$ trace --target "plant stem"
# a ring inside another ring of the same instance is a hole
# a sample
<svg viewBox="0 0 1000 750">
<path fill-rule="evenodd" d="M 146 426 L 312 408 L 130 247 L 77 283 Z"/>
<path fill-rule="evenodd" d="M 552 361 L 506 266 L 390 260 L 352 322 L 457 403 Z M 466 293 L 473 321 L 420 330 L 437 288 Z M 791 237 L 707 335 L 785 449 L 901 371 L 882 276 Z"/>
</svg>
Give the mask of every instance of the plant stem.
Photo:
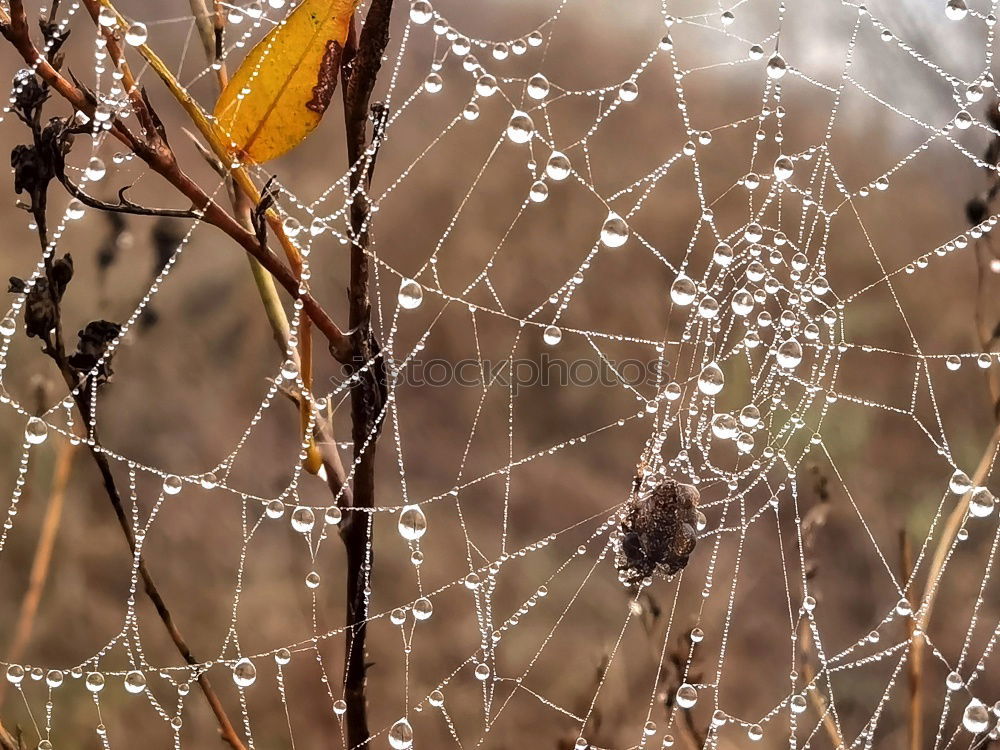
<svg viewBox="0 0 1000 750">
<path fill-rule="evenodd" d="M 922 716 L 920 708 L 922 700 L 923 654 L 914 636 L 916 624 L 913 618 L 907 618 L 905 623 L 907 638 L 909 642 L 909 661 L 908 665 L 909 703 L 908 729 L 910 750 L 920 750 L 922 743 Z M 904 595 L 913 570 L 913 554 L 910 539 L 905 529 L 900 529 L 900 559 L 902 579 L 904 583 Z"/>
<path fill-rule="evenodd" d="M 355 50 L 352 43 L 356 37 L 353 21 L 343 61 L 345 78 L 343 95 L 348 158 L 352 171 L 350 181 L 352 200 L 350 211 L 352 234 L 349 298 L 349 325 L 352 332 L 353 366 L 358 368 L 372 361 L 375 354 L 370 326 L 371 311 L 368 290 L 369 280 L 370 204 L 366 193 L 372 170 L 364 168 L 369 106 L 388 39 L 392 0 L 372 0 Z M 366 623 L 367 617 L 366 574 L 373 562 L 373 531 L 369 531 L 369 513 L 362 510 L 346 514 L 340 533 L 347 553 L 347 606 L 344 681 L 348 747 L 363 747 L 369 740 L 366 691 Z M 359 509 L 374 508 L 376 429 L 373 407 L 377 404 L 373 377 L 362 377 L 352 389 L 352 435 L 356 465 L 353 480 L 353 507 Z"/>
<path fill-rule="evenodd" d="M 59 446 L 51 488 L 29 577 L 29 584 L 23 600 L 6 658 L 7 663 L 19 662 L 32 632 L 35 619 L 51 566 L 52 555 L 61 520 L 66 488 L 76 450 L 74 445 L 66 441 Z M 5 685 L 0 685 L 0 705 L 2 705 Z"/>
</svg>

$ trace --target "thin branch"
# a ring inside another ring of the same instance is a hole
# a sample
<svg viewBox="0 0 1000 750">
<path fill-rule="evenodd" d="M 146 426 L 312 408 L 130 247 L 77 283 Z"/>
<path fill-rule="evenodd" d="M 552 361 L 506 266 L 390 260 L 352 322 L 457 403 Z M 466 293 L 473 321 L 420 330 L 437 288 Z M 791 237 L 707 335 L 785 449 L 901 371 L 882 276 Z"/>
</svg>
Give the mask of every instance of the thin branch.
<svg viewBox="0 0 1000 750">
<path fill-rule="evenodd" d="M 908 727 L 910 750 L 919 750 L 922 746 L 922 714 L 921 710 L 923 686 L 923 655 L 914 636 L 916 625 L 913 617 L 907 617 L 905 623 L 907 638 L 909 645 L 909 657 L 907 675 L 909 690 Z M 913 570 L 913 557 L 912 544 L 905 528 L 899 530 L 901 579 L 907 589 Z"/>
<path fill-rule="evenodd" d="M 126 198 L 125 194 L 132 186 L 124 186 L 118 192 L 118 203 L 110 203 L 90 196 L 70 179 L 63 170 L 57 170 L 56 177 L 71 195 L 87 206 L 104 211 L 144 216 L 167 217 L 185 219 L 197 219 L 200 215 L 194 210 L 156 208 L 146 207 L 135 203 Z"/>
<path fill-rule="evenodd" d="M 7 663 L 18 663 L 29 641 L 50 570 L 53 551 L 60 526 L 67 484 L 76 450 L 74 445 L 64 441 L 59 447 L 49 496 L 29 576 L 29 585 L 22 602 L 14 632 L 6 657 Z M 3 691 L 3 684 L 0 688 L 0 705 L 2 705 Z"/>
<path fill-rule="evenodd" d="M 372 0 L 359 38 L 353 20 L 343 59 L 343 96 L 348 158 L 351 168 L 350 186 L 353 197 L 350 212 L 352 235 L 349 298 L 349 326 L 352 333 L 352 367 L 357 370 L 374 361 L 378 354 L 378 346 L 370 327 L 369 277 L 370 209 L 367 190 L 372 175 L 370 169 L 363 169 L 367 138 L 369 105 L 388 40 L 393 0 Z M 348 747 L 363 747 L 369 740 L 366 688 L 366 633 L 367 605 L 365 572 L 373 563 L 373 541 L 369 528 L 369 513 L 347 512 L 339 530 L 347 555 L 347 605 L 344 680 Z M 351 390 L 352 435 L 356 465 L 354 473 L 352 508 L 369 509 L 375 506 L 375 455 L 378 415 L 384 402 L 384 383 L 380 384 L 369 367 Z"/>
</svg>

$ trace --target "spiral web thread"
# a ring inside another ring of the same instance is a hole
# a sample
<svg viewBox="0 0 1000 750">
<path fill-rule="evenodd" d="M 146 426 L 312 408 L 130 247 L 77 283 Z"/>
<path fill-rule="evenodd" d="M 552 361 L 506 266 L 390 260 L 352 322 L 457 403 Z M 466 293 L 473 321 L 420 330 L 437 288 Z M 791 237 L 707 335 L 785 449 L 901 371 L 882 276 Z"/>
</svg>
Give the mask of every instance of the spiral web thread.
<svg viewBox="0 0 1000 750">
<path fill-rule="evenodd" d="M 525 705 L 543 720 L 528 733 L 532 747 L 667 747 L 675 745 L 901 746 L 914 641 L 924 642 L 925 714 L 937 719 L 933 747 L 980 746 L 996 722 L 988 673 L 999 624 L 986 605 L 999 540 L 992 497 L 954 457 L 939 400 L 953 370 L 997 367 L 995 354 L 925 351 L 896 287 L 928 273 L 950 255 L 967 255 L 996 224 L 995 215 L 938 245 L 887 252 L 869 232 L 862 206 L 894 190 L 898 173 L 942 145 L 953 163 L 990 170 L 962 134 L 1000 137 L 983 114 L 992 88 L 995 4 L 934 1 L 930 25 L 961 40 L 962 78 L 892 29 L 892 4 L 829 3 L 823 12 L 837 57 L 834 75 L 798 64 L 795 35 L 818 34 L 780 3 L 743 0 L 730 8 L 663 2 L 649 14 L 662 28 L 626 31 L 634 66 L 625 76 L 589 90 L 563 89 L 557 76 L 510 75 L 508 66 L 519 63 L 544 74 L 568 13 L 586 0 L 552 2 L 543 21 L 507 39 L 483 39 L 444 19 L 470 15 L 443 2 L 401 7 L 381 85 L 389 115 L 383 146 L 389 154 L 409 126 L 421 144 L 387 178 L 383 161 L 371 199 L 375 229 L 428 178 L 420 168 L 461 129 L 494 127 L 482 110 L 504 111 L 487 156 L 460 155 L 474 166 L 444 230 L 413 242 L 422 261 L 404 268 L 374 240 L 371 251 L 376 322 L 391 380 L 379 456 L 398 471 L 397 485 L 383 484 L 367 528 L 388 517 L 404 541 L 383 533 L 374 544 L 379 557 L 410 559 L 413 596 L 380 597 L 378 566 L 364 570 L 371 599 L 369 636 L 386 659 L 393 632 L 402 633 L 398 684 L 386 689 L 371 675 L 372 746 L 490 747 L 497 736 L 513 736 Z M 65 746 L 55 726 L 62 702 L 92 697 L 102 746 L 114 747 L 116 728 L 100 717 L 109 692 L 123 690 L 152 705 L 177 748 L 184 737 L 185 702 L 199 673 L 236 687 L 239 730 L 250 747 L 265 745 L 247 695 L 276 679 L 271 710 L 286 715 L 289 747 L 302 730 L 284 676 L 305 660 L 317 663 L 331 723 L 345 714 L 338 661 L 345 630 L 319 626 L 327 575 L 322 558 L 342 514 L 328 501 L 300 495 L 301 467 L 277 496 L 257 496 L 229 483 L 233 463 L 285 386 L 304 388 L 290 352 L 241 437 L 209 472 L 182 477 L 104 449 L 119 477 L 128 477 L 132 529 L 138 542 L 122 630 L 83 664 L 2 664 L 34 723 L 28 736 L 41 748 Z M 513 360 L 531 338 L 552 353 L 574 341 L 617 374 L 625 405 L 619 417 L 530 452 L 519 451 L 515 413 L 518 394 L 498 377 L 483 383 L 462 454 L 447 456 L 441 475 L 458 470 L 452 487 L 423 496 L 409 491 L 405 407 L 422 393 L 399 385 L 400 374 L 419 356 L 447 310 L 462 310 L 480 361 L 490 343 L 479 329 L 494 319 L 513 324 L 505 359 Z M 241 504 L 243 527 L 230 627 L 212 660 L 189 668 L 147 662 L 138 623 L 138 555 L 176 495 L 199 485 L 219 503 Z M 672 578 L 609 590 L 620 551 L 619 523 L 633 497 L 632 466 L 622 467 L 618 494 L 603 507 L 568 506 L 560 524 L 521 544 L 518 495 L 532 492 L 527 473 L 585 445 L 609 441 L 639 423 L 647 441 L 636 445 L 640 493 L 669 478 L 699 487 L 701 498 L 693 563 Z M 914 427 L 939 479 L 940 500 L 924 528 L 911 571 L 900 571 L 890 537 L 867 521 L 877 500 L 861 492 L 825 434 L 845 405 L 881 413 Z M 240 645 L 240 583 L 258 531 L 279 524 L 307 546 L 316 569 L 305 578 L 313 601 L 312 637 L 245 654 Z M 856 632 L 827 637 L 810 570 L 817 519 L 807 466 L 819 463 L 849 517 L 852 542 L 865 549 L 878 601 L 872 621 Z M 663 337 L 635 336 L 572 324 L 576 299 L 606 257 L 651 259 L 666 279 L 654 319 L 667 321 Z M 832 154 L 849 94 L 920 135 L 905 154 L 859 179 L 843 176 Z M 923 585 L 953 507 L 968 495 L 968 518 L 926 591 L 951 587 L 954 551 L 972 534 L 981 536 L 966 609 L 949 613 L 961 645 L 940 648 L 924 623 Z M 490 169 L 511 175 L 495 211 L 511 220 L 467 286 L 443 278 L 451 235 Z M 286 229 L 302 245 L 308 274 L 313 242 L 349 243 L 347 172 L 315 196 L 303 197 L 288 180 L 277 182 Z M 519 225 L 569 187 L 581 189 L 593 234 L 590 247 L 532 248 L 511 240 Z M 577 266 L 522 314 L 510 311 L 492 269 L 518 252 L 565 252 Z M 0 547 L 19 531 L 17 508 L 36 445 L 56 434 L 80 442 L 69 393 L 39 419 L 7 393 L 3 404 L 29 420 Z M 560 666 L 583 700 L 549 696 L 535 681 L 547 655 L 590 616 L 588 606 L 602 612 L 593 652 L 606 654 L 598 671 L 579 649 Z M 928 91 L 947 91 L 951 102 L 930 115 L 881 91 L 857 69 L 892 53 Z M 880 355 L 892 362 L 910 397 L 885 402 L 838 387 L 843 363 L 850 356 Z M 664 244 L 639 230 L 662 182 L 680 172 L 696 214 Z M 594 145 L 617 116 L 643 107 L 663 113 L 683 144 L 670 153 L 623 139 Z M 758 109 L 713 126 L 694 103 L 719 70 L 744 77 Z M 227 57 L 237 65 L 246 47 L 290 12 L 284 1 L 228 7 Z M 878 310 L 904 323 L 900 348 L 871 344 L 851 312 L 878 292 Z M 591 160 L 610 148 L 647 151 L 641 176 L 614 183 L 596 176 Z M 499 481 L 496 537 L 488 542 L 468 526 L 466 496 Z M 507 451 L 483 472 L 465 468 L 473 445 L 488 416 L 505 425 Z M 470 629 L 475 646 L 457 663 L 415 661 L 425 630 L 446 639 Z M 793 95 L 825 97 L 809 141 L 792 147 L 783 136 Z M 655 383 L 632 384 L 615 368 L 615 347 L 624 343 L 657 362 Z M 454 542 L 468 562 L 443 584 L 428 587 L 422 579 L 442 542 Z M 440 90 L 468 93 L 429 139 L 409 116 L 413 108 L 449 101 Z M 93 85 L 105 113 L 120 112 L 128 100 L 101 61 L 99 44 Z M 778 599 L 752 611 L 741 604 L 766 565 L 780 566 Z M 736 177 L 722 185 L 706 161 L 722 139 L 741 143 Z M 133 42 L 173 24 L 189 30 L 178 68 L 191 64 L 195 19 L 184 15 L 133 26 Z M 192 221 L 184 240 L 124 326 L 124 338 L 172 271 L 200 225 Z M 568 101 L 592 104 L 589 120 L 574 109 L 576 139 L 563 139 L 557 106 Z M 837 287 L 835 265 L 845 257 L 864 265 L 864 282 Z M 3 362 L 20 327 L 21 295 L 3 321 Z M 163 487 L 144 512 L 138 487 L 141 475 L 156 476 Z M 82 37 L 89 21 L 69 2 L 57 17 Z M 314 393 L 318 407 L 343 403 L 351 382 Z M 70 202 L 46 252 L 57 254 L 65 227 L 83 212 Z M 530 590 L 514 607 L 497 592 L 514 576 Z M 610 729 L 602 701 L 624 689 L 621 714 Z M 779 689 L 747 699 L 764 671 L 777 675 Z M 457 591 L 465 613 L 442 617 L 436 604 Z M 766 642 L 775 658 L 765 665 L 740 660 Z M 748 620 L 766 623 L 749 644 L 737 628 Z M 84 185 L 105 176 L 94 161 L 78 177 Z M 100 116 L 94 122 L 94 153 L 108 137 Z M 652 646 L 653 664 L 638 669 L 630 652 L 647 658 Z M 96 426 L 100 399 L 95 396 L 89 423 Z M 191 85 L 212 73 L 206 67 L 186 82 Z M 665 81 L 667 96 L 645 94 Z M 517 14 L 496 3 L 488 13 Z"/>
</svg>

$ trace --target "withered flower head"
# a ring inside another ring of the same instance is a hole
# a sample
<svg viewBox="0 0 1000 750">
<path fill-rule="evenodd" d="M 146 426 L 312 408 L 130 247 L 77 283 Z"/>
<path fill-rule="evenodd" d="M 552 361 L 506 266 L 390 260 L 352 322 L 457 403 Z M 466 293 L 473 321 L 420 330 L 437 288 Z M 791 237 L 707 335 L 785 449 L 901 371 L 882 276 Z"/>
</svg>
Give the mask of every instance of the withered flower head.
<svg viewBox="0 0 1000 750">
<path fill-rule="evenodd" d="M 73 261 L 68 253 L 53 262 L 49 277 L 44 276 L 38 277 L 27 293 L 24 309 L 25 330 L 29 337 L 45 338 L 55 326 L 58 318 L 58 307 L 67 286 L 73 275 Z M 10 277 L 8 291 L 12 293 L 24 293 L 28 287 L 25 281 L 17 277 Z"/>
<path fill-rule="evenodd" d="M 85 376 L 97 367 L 95 375 L 98 386 L 106 382 L 113 376 L 110 357 L 106 357 L 98 368 L 98 362 L 105 356 L 108 346 L 117 338 L 121 331 L 121 326 L 115 323 L 103 320 L 99 320 L 88 323 L 84 330 L 78 332 L 79 340 L 77 351 L 68 358 L 69 365 L 81 376 Z"/>
</svg>

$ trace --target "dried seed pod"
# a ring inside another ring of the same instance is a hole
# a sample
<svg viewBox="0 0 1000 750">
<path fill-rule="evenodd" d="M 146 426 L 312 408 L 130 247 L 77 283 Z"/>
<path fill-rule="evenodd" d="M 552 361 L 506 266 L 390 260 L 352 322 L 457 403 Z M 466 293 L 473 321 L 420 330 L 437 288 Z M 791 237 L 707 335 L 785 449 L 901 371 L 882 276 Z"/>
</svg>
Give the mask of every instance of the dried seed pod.
<svg viewBox="0 0 1000 750">
<path fill-rule="evenodd" d="M 697 507 L 700 494 L 695 487 L 668 479 L 644 493 L 634 495 L 630 501 L 615 540 L 615 563 L 622 583 L 633 585 L 656 574 L 666 577 L 674 575 L 685 567 L 696 544 Z"/>
</svg>

